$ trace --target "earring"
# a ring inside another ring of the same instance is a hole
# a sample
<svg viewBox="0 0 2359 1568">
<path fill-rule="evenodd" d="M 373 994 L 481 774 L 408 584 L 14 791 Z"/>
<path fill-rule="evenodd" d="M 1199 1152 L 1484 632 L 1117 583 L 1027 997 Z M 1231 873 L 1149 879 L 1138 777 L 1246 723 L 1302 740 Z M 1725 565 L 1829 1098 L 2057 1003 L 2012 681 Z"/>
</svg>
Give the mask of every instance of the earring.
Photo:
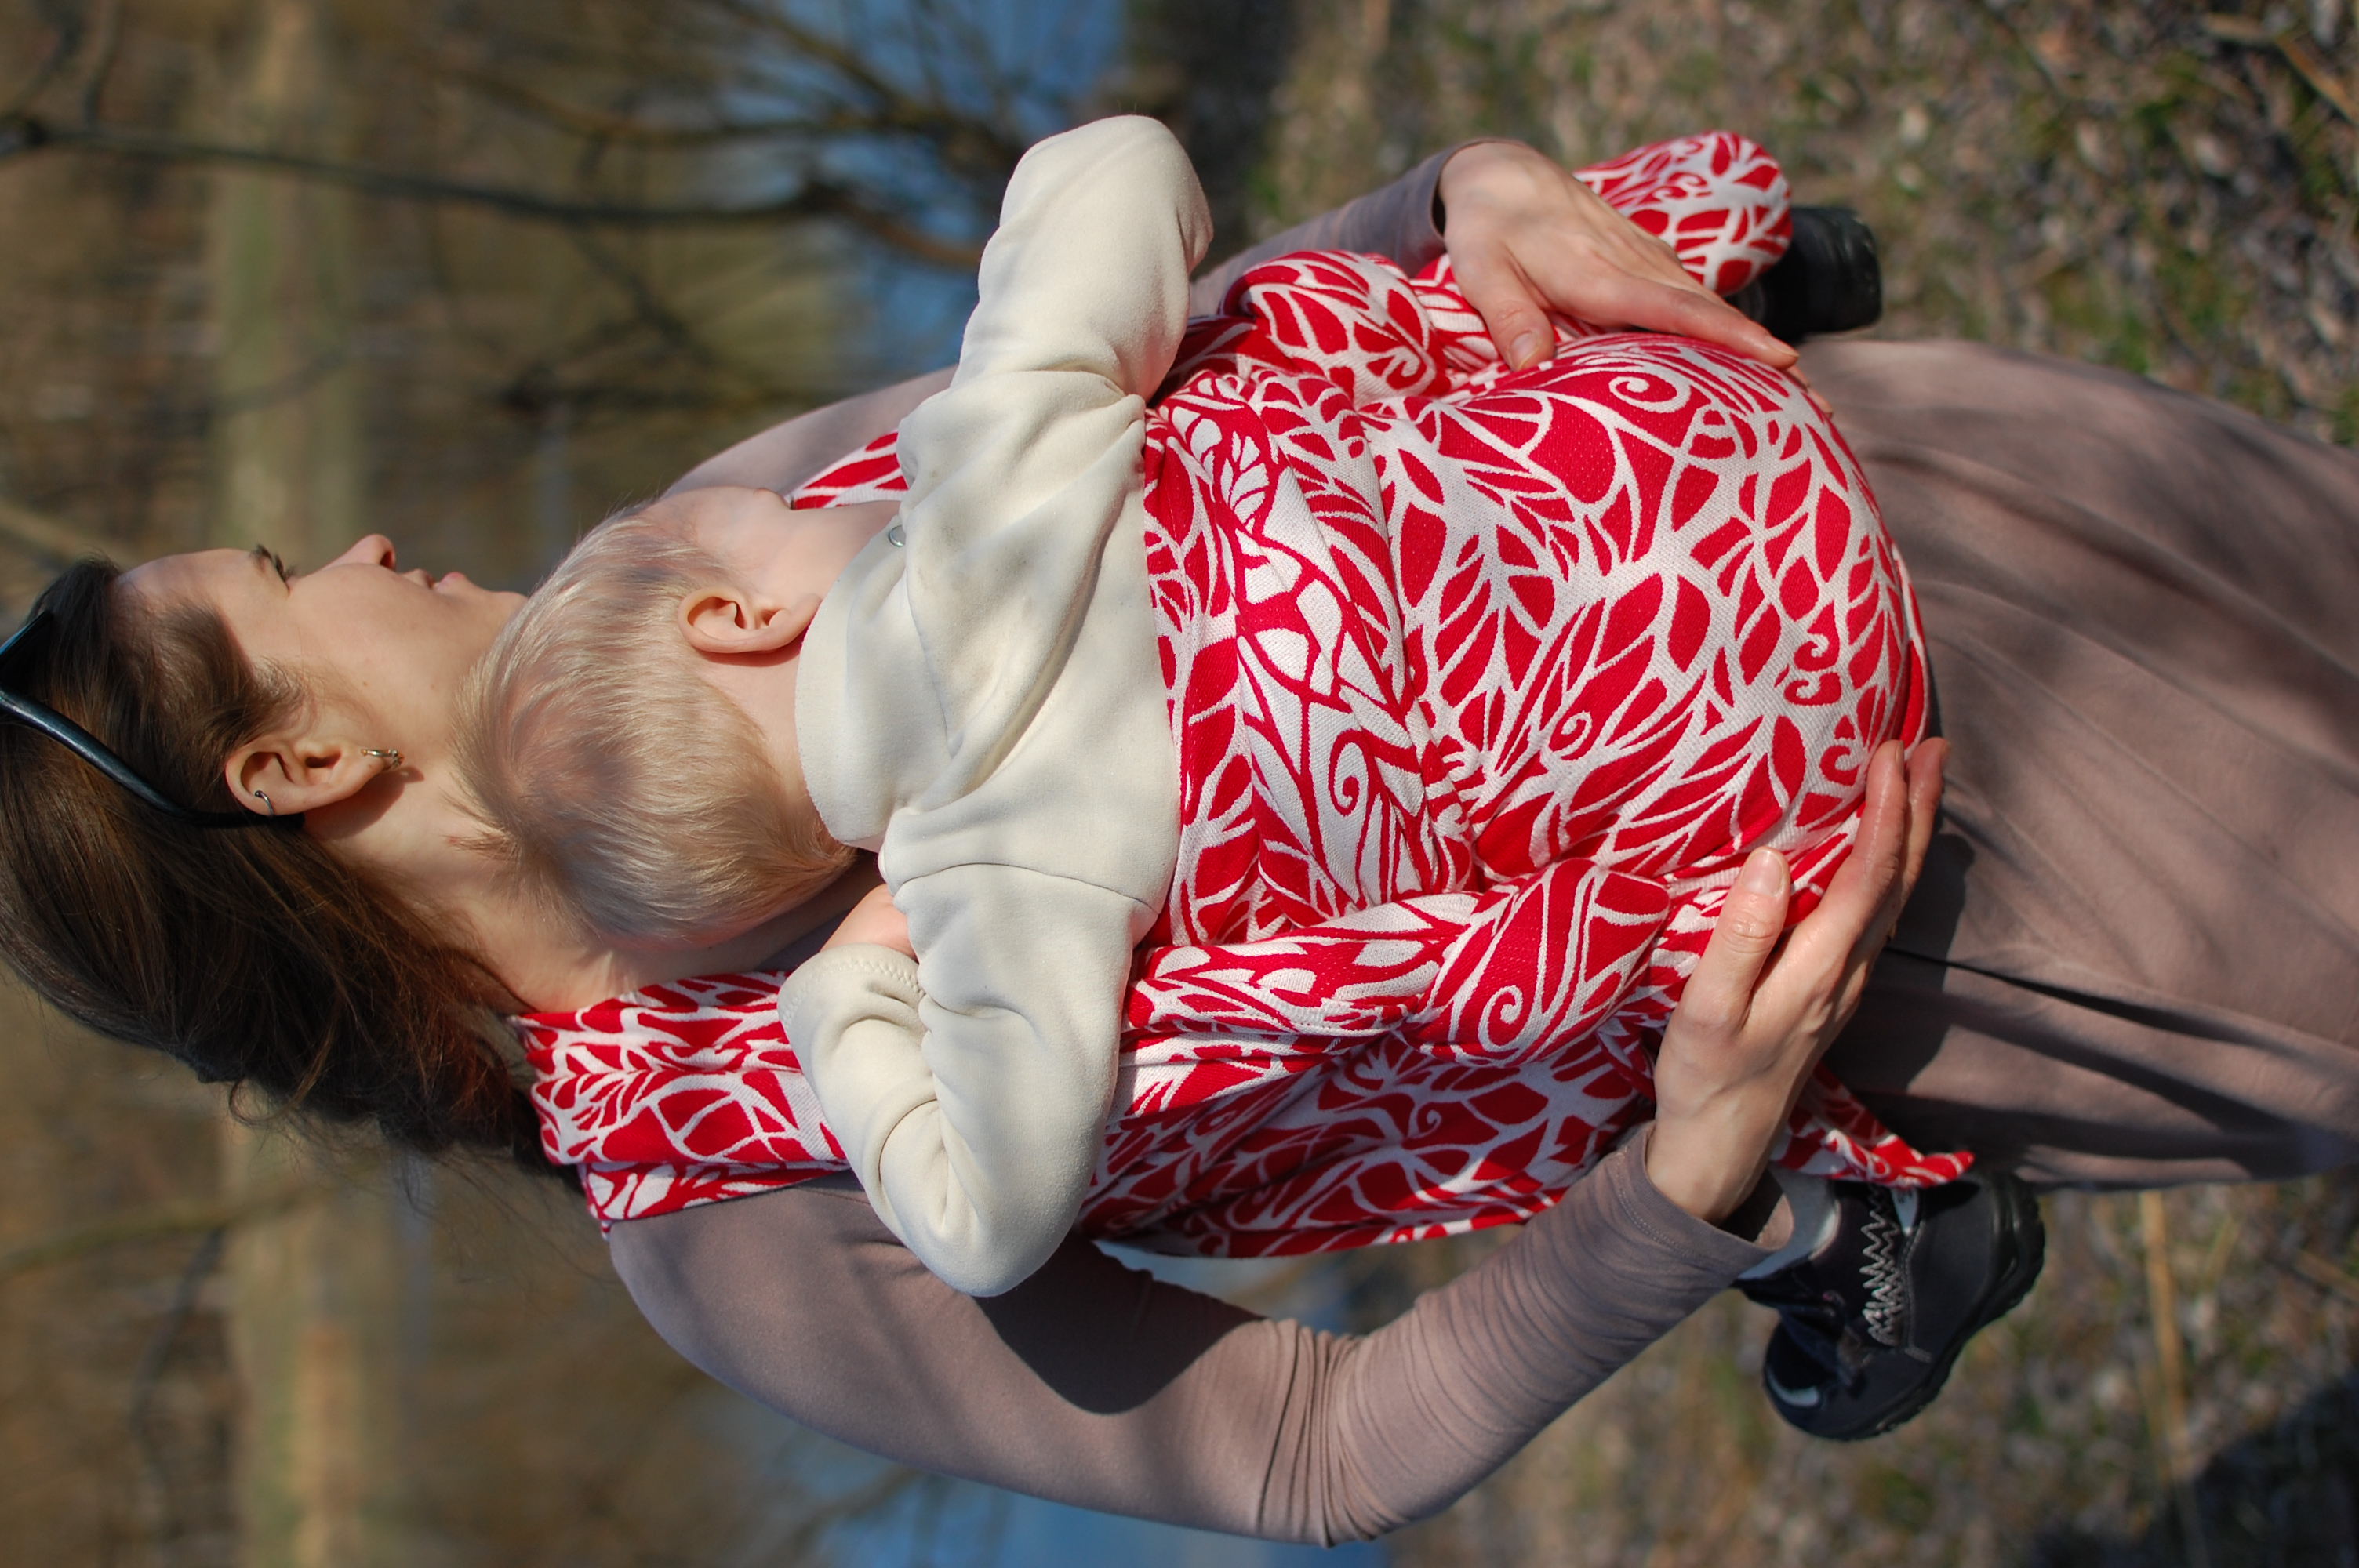
<svg viewBox="0 0 2359 1568">
<path fill-rule="evenodd" d="M 277 815 L 275 806 L 266 794 L 257 788 L 252 792 L 265 806 L 269 816 L 274 817 Z"/>
<path fill-rule="evenodd" d="M 382 772 L 391 772 L 401 765 L 404 754 L 397 749 L 384 749 L 371 748 L 364 750 L 364 754 L 377 760 Z"/>
</svg>

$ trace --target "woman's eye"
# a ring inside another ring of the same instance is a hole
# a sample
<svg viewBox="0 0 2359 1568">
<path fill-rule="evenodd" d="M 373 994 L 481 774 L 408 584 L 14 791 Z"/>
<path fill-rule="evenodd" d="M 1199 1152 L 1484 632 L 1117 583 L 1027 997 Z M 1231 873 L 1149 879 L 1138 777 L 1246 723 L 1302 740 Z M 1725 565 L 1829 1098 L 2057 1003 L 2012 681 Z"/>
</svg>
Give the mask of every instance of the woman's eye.
<svg viewBox="0 0 2359 1568">
<path fill-rule="evenodd" d="M 290 580 L 292 575 L 278 554 L 274 550 L 267 552 L 268 558 L 273 568 L 282 583 Z"/>
</svg>

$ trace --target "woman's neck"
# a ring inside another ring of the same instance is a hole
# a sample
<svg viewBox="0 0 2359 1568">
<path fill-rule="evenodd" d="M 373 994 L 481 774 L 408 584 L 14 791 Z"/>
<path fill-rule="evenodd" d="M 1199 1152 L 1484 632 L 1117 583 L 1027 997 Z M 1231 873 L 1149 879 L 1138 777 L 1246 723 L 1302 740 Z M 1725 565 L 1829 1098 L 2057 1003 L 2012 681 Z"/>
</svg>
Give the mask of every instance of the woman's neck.
<svg viewBox="0 0 2359 1568">
<path fill-rule="evenodd" d="M 830 927 L 878 881 L 873 856 L 860 854 L 843 874 L 810 898 L 726 940 L 693 947 L 635 948 L 584 938 L 569 920 L 526 887 L 483 845 L 487 829 L 432 777 L 413 775 L 394 788 L 393 782 L 307 817 L 306 829 L 331 842 L 335 851 L 363 862 L 401 894 L 416 900 L 475 953 L 527 1011 L 571 1011 L 652 985 L 701 974 L 745 971 L 795 957 L 798 945 Z"/>
<path fill-rule="evenodd" d="M 879 880 L 873 856 L 863 854 L 834 881 L 811 897 L 727 939 L 691 947 L 642 948 L 586 943 L 560 922 L 554 928 L 538 908 L 526 916 L 536 923 L 506 925 L 507 940 L 482 945 L 488 962 L 530 1011 L 568 1011 L 658 984 L 699 975 L 733 973 L 792 965 L 808 957 L 845 913 Z"/>
</svg>

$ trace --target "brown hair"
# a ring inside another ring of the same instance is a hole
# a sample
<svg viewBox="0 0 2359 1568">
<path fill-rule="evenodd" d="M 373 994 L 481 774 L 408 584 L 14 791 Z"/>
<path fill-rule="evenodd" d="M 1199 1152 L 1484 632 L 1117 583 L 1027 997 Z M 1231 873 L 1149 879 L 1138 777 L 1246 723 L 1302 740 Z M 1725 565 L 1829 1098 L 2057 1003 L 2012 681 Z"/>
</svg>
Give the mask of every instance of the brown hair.
<svg viewBox="0 0 2359 1568">
<path fill-rule="evenodd" d="M 614 941 L 690 945 L 726 936 L 817 892 L 842 871 L 851 854 L 827 832 L 810 803 L 791 799 L 755 721 L 705 675 L 705 659 L 688 643 L 677 619 L 682 600 L 696 589 L 733 580 L 734 571 L 676 523 L 625 512 L 585 536 L 504 629 L 468 680 L 455 729 L 459 774 L 493 834 L 485 844 L 508 855 L 523 880 L 595 935 Z"/>
<path fill-rule="evenodd" d="M 528 1168 L 547 1170 L 530 1103 L 501 1056 L 503 989 L 477 959 L 438 935 L 429 919 L 380 881 L 299 830 L 205 830 L 186 827 L 135 799 L 60 744 L 19 724 L 0 723 L 0 951 L 26 982 L 65 1012 L 101 1033 L 171 1054 L 208 1082 L 253 1083 L 283 1105 L 340 1122 L 373 1121 L 391 1141 L 430 1153 L 462 1145 L 498 1150 Z M 11 672 L 11 687 L 82 724 L 170 798 L 202 808 L 234 809 L 222 765 L 234 749 L 300 709 L 305 696 L 284 674 L 249 664 L 217 615 L 199 606 L 136 613 L 110 590 L 120 574 L 108 563 L 89 560 L 64 572 L 37 601 L 55 618 L 54 633 Z"/>
</svg>

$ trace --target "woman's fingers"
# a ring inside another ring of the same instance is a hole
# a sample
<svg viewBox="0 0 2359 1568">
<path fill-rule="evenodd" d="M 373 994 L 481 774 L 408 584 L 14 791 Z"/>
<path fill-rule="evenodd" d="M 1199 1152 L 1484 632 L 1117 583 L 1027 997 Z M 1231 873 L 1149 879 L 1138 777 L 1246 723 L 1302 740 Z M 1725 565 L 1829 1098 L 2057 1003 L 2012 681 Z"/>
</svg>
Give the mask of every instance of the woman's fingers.
<svg viewBox="0 0 2359 1568">
<path fill-rule="evenodd" d="M 1462 259 L 1453 256 L 1453 269 L 1459 287 L 1484 322 L 1486 330 L 1508 364 L 1519 370 L 1548 357 L 1554 348 L 1555 328 L 1548 308 L 1537 287 L 1518 266 L 1512 253 L 1504 246 L 1485 249 Z"/>
<path fill-rule="evenodd" d="M 1869 764 L 1863 816 L 1852 847 L 1815 910 L 1795 930 L 1788 941 L 1788 964 L 1793 973 L 1810 977 L 1804 983 L 1832 982 L 1848 958 L 1881 941 L 1876 927 L 1888 899 L 1901 881 L 1909 849 L 1908 795 L 1897 743 L 1878 747 Z"/>
<path fill-rule="evenodd" d="M 1554 235 L 1516 234 L 1452 254 L 1456 281 L 1510 365 L 1524 369 L 1555 351 L 1555 319 L 1565 319 L 1603 327 L 1658 330 L 1713 342 L 1781 370 L 1797 363 L 1796 351 L 1687 276 L 1667 249 L 1641 235 L 1671 276 L 1650 276 L 1652 265 L 1640 269 L 1643 252 L 1632 246 L 1609 255 L 1603 247 Z"/>
<path fill-rule="evenodd" d="M 895 949 L 912 958 L 916 957 L 909 935 L 907 920 L 893 901 L 888 889 L 881 884 L 870 890 L 845 915 L 823 946 L 827 948 L 853 944 L 871 944 Z"/>
<path fill-rule="evenodd" d="M 1846 1022 L 1863 996 L 1867 978 L 1914 889 L 1936 828 L 1946 744 L 1938 741 L 1922 743 L 1903 762 L 1897 741 L 1881 748 L 1871 762 L 1867 798 L 1858 836 L 1821 904 L 1788 937 L 1789 964 L 1769 981 L 1800 997 L 1823 996 L 1830 1010 L 1828 1038 Z"/>
<path fill-rule="evenodd" d="M 1926 857 L 1938 808 L 1944 747 L 1931 741 L 1904 758 L 1897 742 L 1879 748 L 1870 761 L 1863 816 L 1853 848 L 1815 910 L 1779 939 L 1791 892 L 1782 859 L 1765 849 L 1748 859 L 1666 1030 L 1656 1065 L 1657 1129 L 1648 1152 L 1648 1174 L 1673 1203 L 1709 1219 L 1726 1214 L 1750 1187 L 1806 1076 L 1856 1006 L 1871 966 Z"/>
<path fill-rule="evenodd" d="M 1901 901 L 1903 904 L 1916 886 L 1936 829 L 1944 782 L 1948 743 L 1938 737 L 1921 742 L 1908 753 L 1907 766 L 1910 831 Z"/>
<path fill-rule="evenodd" d="M 1924 741 L 1909 754 L 1900 771 L 1897 792 L 1900 803 L 1897 868 L 1881 860 L 1872 871 L 1886 881 L 1874 919 L 1854 946 L 1854 960 L 1864 973 L 1889 936 L 1917 883 L 1936 828 L 1947 748 L 1943 741 Z M 1892 826 L 1892 814 L 1887 807 L 1882 819 L 1887 830 Z M 1897 756 L 1897 741 L 1886 749 Z"/>
<path fill-rule="evenodd" d="M 1690 1026 L 1709 1034 L 1725 1037 L 1740 1033 L 1749 1014 L 1756 989 L 1783 934 L 1790 895 L 1790 881 L 1783 856 L 1764 848 L 1749 856 L 1727 898 L 1706 948 L 1683 989 L 1680 1010 Z"/>
<path fill-rule="evenodd" d="M 1724 300 L 1690 278 L 1664 248 L 1650 239 L 1647 241 L 1669 262 L 1673 276 L 1646 276 L 1633 270 L 1605 266 L 1576 267 L 1577 257 L 1550 258 L 1535 270 L 1538 282 L 1561 314 L 1605 327 L 1625 327 L 1677 334 L 1717 344 L 1782 371 L 1798 362 L 1798 352 Z"/>
<path fill-rule="evenodd" d="M 1521 369 L 1553 351 L 1556 319 L 1676 333 L 1714 342 L 1782 370 L 1797 362 L 1796 352 L 1690 276 L 1668 244 L 1642 230 L 1545 156 L 1519 144 L 1493 142 L 1462 148 L 1444 165 L 1440 188 L 1446 216 L 1446 242 L 1458 283 L 1509 363 Z"/>
</svg>

